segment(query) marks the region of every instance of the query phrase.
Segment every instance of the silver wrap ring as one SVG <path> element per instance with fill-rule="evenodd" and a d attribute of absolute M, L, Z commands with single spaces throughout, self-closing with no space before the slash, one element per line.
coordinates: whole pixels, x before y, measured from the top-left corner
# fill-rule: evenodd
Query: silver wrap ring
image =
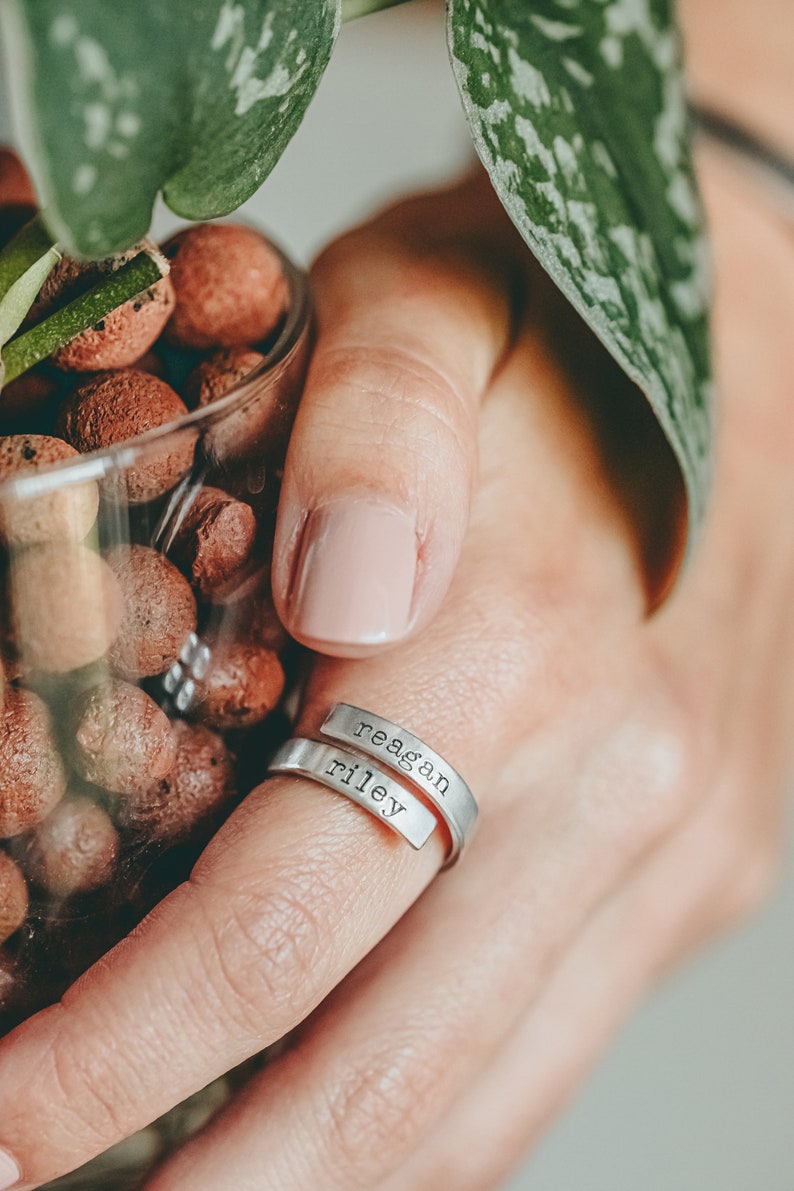
<path fill-rule="evenodd" d="M 286 742 L 276 751 L 268 767 L 268 774 L 293 774 L 309 778 L 351 798 L 407 840 L 415 848 L 421 848 L 442 820 L 446 825 L 452 842 L 443 867 L 450 867 L 457 859 L 475 823 L 479 811 L 474 796 L 461 775 L 434 750 L 408 730 L 383 717 L 343 702 L 332 707 L 318 732 L 319 740 L 296 738 Z"/>

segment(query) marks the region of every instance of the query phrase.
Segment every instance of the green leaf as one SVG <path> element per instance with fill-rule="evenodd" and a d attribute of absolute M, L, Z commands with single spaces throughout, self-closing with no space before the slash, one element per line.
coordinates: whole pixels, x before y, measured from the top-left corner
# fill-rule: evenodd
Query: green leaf
<path fill-rule="evenodd" d="M 708 337 L 708 270 L 701 209 L 691 170 L 688 127 L 678 41 L 668 0 L 447 0 L 449 53 L 477 149 L 508 212 L 541 263 L 627 373 L 645 393 L 678 459 L 688 495 L 690 528 L 702 519 L 710 471 L 710 379 Z"/>
<path fill-rule="evenodd" d="M 20 326 L 44 282 L 60 255 L 37 217 L 22 228 L 0 254 L 0 347 L 7 342 Z"/>
<path fill-rule="evenodd" d="M 327 64 L 339 26 L 339 0 L 134 0 L 129 3 L 109 3 L 105 0 L 1 0 L 0 15 L 17 111 L 22 114 L 21 140 L 31 162 L 49 227 L 71 254 L 98 257 L 122 251 L 140 239 L 149 228 L 153 203 L 160 190 L 175 213 L 193 219 L 212 218 L 234 210 L 262 184 L 297 128 Z"/>

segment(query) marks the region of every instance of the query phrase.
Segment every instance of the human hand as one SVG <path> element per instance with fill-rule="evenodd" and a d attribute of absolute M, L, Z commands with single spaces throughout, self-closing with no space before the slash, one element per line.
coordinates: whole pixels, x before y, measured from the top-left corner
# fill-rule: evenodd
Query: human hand
<path fill-rule="evenodd" d="M 771 219 L 749 207 L 717 163 L 708 171 L 720 286 L 715 332 L 723 381 L 722 430 L 712 513 L 698 555 L 669 604 L 649 622 L 638 520 L 606 468 L 592 400 L 575 390 L 551 352 L 545 288 L 535 278 L 519 333 L 490 386 L 479 417 L 479 474 L 469 528 L 449 595 L 427 629 L 388 652 L 353 661 L 319 660 L 309 678 L 297 731 L 312 733 L 332 702 L 351 701 L 407 724 L 464 773 L 481 803 L 481 825 L 458 866 L 433 882 L 444 851 L 438 838 L 415 854 L 357 807 L 314 784 L 277 777 L 250 795 L 206 850 L 191 878 L 55 1006 L 26 1023 L 0 1044 L 0 1141 L 19 1160 L 27 1188 L 75 1166 L 302 1022 L 290 1050 L 149 1181 L 148 1190 L 244 1188 L 417 1191 L 442 1183 L 459 1191 L 494 1186 L 578 1080 L 615 1025 L 655 976 L 694 944 L 754 904 L 772 871 L 794 693 L 789 617 L 794 551 L 782 510 L 792 502 L 787 336 L 794 291 L 790 244 Z M 409 212 L 426 229 L 434 210 L 448 229 L 452 197 L 423 199 L 404 209 L 404 231 L 388 250 L 421 285 L 436 285 L 431 246 L 423 242 L 417 269 Z M 377 228 L 340 246 L 325 291 L 342 308 L 358 250 L 370 256 Z M 492 309 L 508 306 L 495 295 L 466 321 L 464 350 L 494 361 Z M 388 455 L 391 439 L 361 437 L 358 456 Z M 445 422 L 430 416 L 428 459 L 444 447 Z M 316 450 L 306 419 L 296 429 L 293 452 Z"/>

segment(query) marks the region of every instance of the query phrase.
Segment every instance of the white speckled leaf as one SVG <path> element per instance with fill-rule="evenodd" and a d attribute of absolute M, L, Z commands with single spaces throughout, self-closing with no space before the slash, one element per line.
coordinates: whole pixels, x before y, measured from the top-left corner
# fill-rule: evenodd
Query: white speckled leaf
<path fill-rule="evenodd" d="M 701 521 L 708 485 L 710 449 L 707 257 L 701 211 L 692 176 L 678 43 L 670 0 L 447 0 L 449 45 L 454 71 L 479 153 L 508 212 L 539 260 L 627 373 L 645 392 L 680 464 L 688 495 L 690 527 Z"/>
<path fill-rule="evenodd" d="M 51 231 L 71 251 L 93 257 L 123 250 L 147 232 L 158 191 L 177 214 L 196 220 L 226 214 L 248 198 L 267 176 L 299 124 L 327 64 L 340 23 L 338 0 L 57 0 L 0 0 L 0 20 L 18 113 L 22 114 L 21 140 L 31 160 Z"/>

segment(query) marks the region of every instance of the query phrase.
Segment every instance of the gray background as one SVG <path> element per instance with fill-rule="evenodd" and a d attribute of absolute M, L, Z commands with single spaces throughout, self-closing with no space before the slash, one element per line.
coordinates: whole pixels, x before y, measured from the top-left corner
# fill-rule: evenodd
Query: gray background
<path fill-rule="evenodd" d="M 598 1070 L 505 1191 L 764 1191 L 794 1190 L 794 949 L 791 923 L 794 910 L 794 863 L 789 862 L 779 894 L 752 924 L 718 944 L 656 994 L 630 1021 Z M 411 189 L 444 179 L 467 162 L 470 145 L 445 56 L 440 9 L 435 5 L 415 4 L 347 25 L 315 103 L 274 174 L 245 209 L 295 256 L 306 261 L 328 238 L 381 203 Z M 170 225 L 170 216 L 159 211 L 155 226 L 162 231 Z M 0 110 L 0 135 L 7 135 L 7 114 Z"/>

